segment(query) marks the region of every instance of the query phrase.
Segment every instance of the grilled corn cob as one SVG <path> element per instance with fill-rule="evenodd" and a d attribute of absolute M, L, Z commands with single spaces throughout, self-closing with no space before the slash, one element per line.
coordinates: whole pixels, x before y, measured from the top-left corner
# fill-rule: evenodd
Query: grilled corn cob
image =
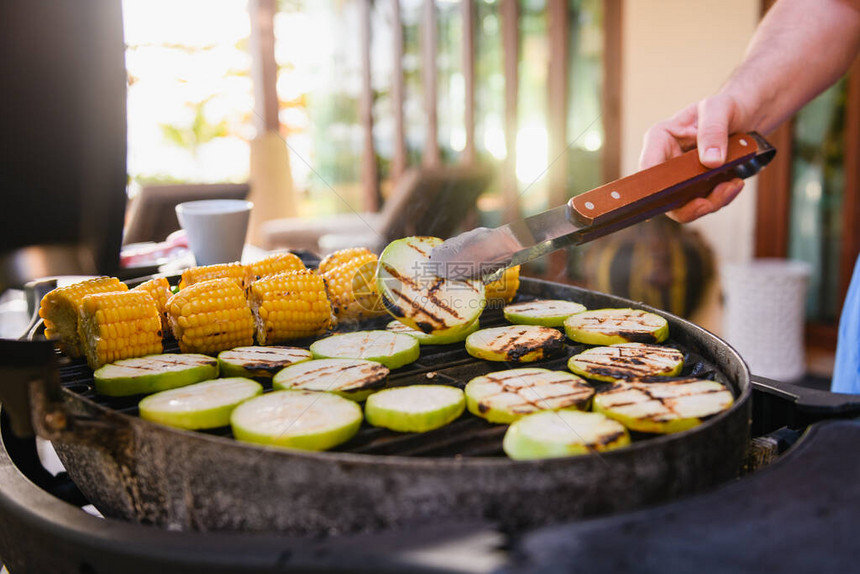
<path fill-rule="evenodd" d="M 140 284 L 131 291 L 143 291 L 149 293 L 154 300 L 161 320 L 161 327 L 164 335 L 171 333 L 171 330 L 166 309 L 167 301 L 172 294 L 168 280 L 163 277 L 157 277 Z"/>
<path fill-rule="evenodd" d="M 214 279 L 225 278 L 229 278 L 233 280 L 244 290 L 248 288 L 255 278 L 254 274 L 248 267 L 238 263 L 231 263 L 227 264 L 218 264 L 206 266 L 193 267 L 183 271 L 179 285 L 180 290 L 197 283 Z"/>
<path fill-rule="evenodd" d="M 385 315 L 385 311 L 377 287 L 375 277 L 378 260 L 377 256 L 366 249 L 356 248 L 336 252 L 325 259 L 322 263 L 327 263 L 326 270 L 323 274 L 329 299 L 331 302 L 335 325 L 346 320 L 356 320 Z M 320 269 L 324 268 L 321 262 Z"/>
<path fill-rule="evenodd" d="M 305 269 L 305 266 L 299 257 L 292 253 L 275 253 L 248 266 L 255 277 L 260 278 L 269 276 L 285 272 Z"/>
<path fill-rule="evenodd" d="M 256 281 L 252 284 L 249 295 L 249 303 L 255 317 L 257 342 L 262 345 L 272 345 L 291 340 L 317 335 L 325 332 L 331 323 L 331 306 L 327 297 L 323 278 L 311 270 L 299 270 L 279 274 Z"/>
<path fill-rule="evenodd" d="M 496 281 L 489 283 L 485 286 L 485 296 L 487 300 L 488 306 L 492 305 L 498 307 L 511 302 L 516 295 L 520 284 L 519 275 L 520 269 L 519 265 L 506 269 L 502 276 Z"/>
<path fill-rule="evenodd" d="M 82 357 L 83 351 L 78 333 L 79 311 L 82 298 L 90 294 L 114 291 L 127 291 L 128 287 L 116 278 L 110 277 L 99 277 L 52 290 L 43 297 L 40 307 L 39 314 L 44 321 L 46 338 L 58 341 L 61 350 L 68 356 L 72 358 Z"/>
<path fill-rule="evenodd" d="M 239 346 L 248 346 L 253 344 L 254 320 L 243 291 L 234 279 L 220 278 L 193 284 L 181 290 L 167 301 L 167 310 L 172 330 L 182 352 L 213 354 Z"/>
<path fill-rule="evenodd" d="M 145 291 L 131 291 L 99 293 L 82 297 L 80 310 L 79 335 L 88 364 L 94 371 L 105 364 L 123 359 L 161 353 L 163 349 L 160 318 L 154 299 Z"/>
<path fill-rule="evenodd" d="M 369 249 L 360 247 L 358 248 L 351 248 L 339 250 L 332 253 L 325 257 L 320 263 L 318 269 L 319 273 L 323 274 L 356 258 L 367 255 L 373 255 Z"/>

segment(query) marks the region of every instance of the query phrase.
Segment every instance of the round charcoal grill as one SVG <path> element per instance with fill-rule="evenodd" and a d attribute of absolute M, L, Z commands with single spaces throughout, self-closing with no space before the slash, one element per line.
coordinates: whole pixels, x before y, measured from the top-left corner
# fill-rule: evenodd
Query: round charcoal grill
<path fill-rule="evenodd" d="M 740 357 L 722 341 L 686 321 L 664 314 L 670 323 L 670 344 L 682 350 L 687 358 L 684 375 L 715 379 L 727 385 L 735 396 L 735 404 L 727 411 L 686 432 L 665 436 L 637 436 L 630 447 L 598 455 L 535 461 L 511 461 L 503 455 L 500 444 L 506 427 L 489 424 L 467 413 L 452 424 L 427 434 L 403 435 L 365 425 L 355 438 L 335 451 L 318 453 L 258 447 L 231 440 L 228 428 L 209 433 L 186 432 L 154 424 L 136 417 L 136 399 L 107 399 L 91 392 L 91 372 L 80 363 L 61 366 L 62 400 L 46 418 L 58 454 L 81 491 L 105 516 L 181 530 L 238 530 L 310 534 L 367 531 L 436 519 L 488 520 L 514 530 L 568 519 L 627 510 L 707 489 L 738 475 L 749 438 L 750 392 L 749 375 Z M 392 374 L 390 385 L 425 383 L 464 386 L 472 377 L 511 366 L 469 358 L 461 344 L 434 348 L 424 347 L 419 361 Z M 581 302 L 590 308 L 629 306 L 659 312 L 623 299 L 538 280 L 523 279 L 519 298 L 563 298 Z M 583 348 L 569 343 L 561 356 L 529 365 L 564 370 L 567 358 Z M 504 323 L 500 310 L 488 310 L 481 319 L 483 327 Z"/>

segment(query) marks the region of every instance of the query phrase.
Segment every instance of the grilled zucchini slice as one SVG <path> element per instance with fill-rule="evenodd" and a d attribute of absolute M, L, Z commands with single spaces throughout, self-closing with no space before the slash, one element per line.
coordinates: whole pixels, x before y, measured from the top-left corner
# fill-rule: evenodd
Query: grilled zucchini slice
<path fill-rule="evenodd" d="M 217 360 L 213 357 L 199 354 L 159 354 L 120 360 L 104 366 L 93 372 L 96 393 L 108 396 L 128 396 L 140 394 L 146 394 L 189 385 L 218 377 L 219 371 Z"/>
<path fill-rule="evenodd" d="M 315 359 L 335 358 L 364 359 L 380 363 L 392 370 L 413 362 L 418 358 L 420 353 L 418 340 L 408 335 L 382 330 L 352 332 L 335 335 L 316 341 L 309 347 Z"/>
<path fill-rule="evenodd" d="M 286 367 L 273 377 L 273 387 L 277 390 L 293 389 L 334 393 L 345 398 L 358 402 L 365 400 L 369 395 L 384 387 L 390 370 L 380 363 L 366 360 L 333 358 L 308 361 Z"/>
<path fill-rule="evenodd" d="M 230 421 L 235 438 L 241 441 L 273 446 L 310 450 L 326 450 L 347 441 L 358 432 L 363 418 L 361 409 L 356 403 L 333 394 L 310 391 L 291 390 L 271 392 L 244 402 L 233 411 Z"/>
<path fill-rule="evenodd" d="M 140 418 L 174 427 L 191 430 L 216 428 L 229 425 L 232 411 L 242 402 L 262 393 L 262 385 L 247 378 L 235 377 L 207 381 L 180 388 L 172 389 L 153 394 L 141 400 L 139 404 Z"/>
<path fill-rule="evenodd" d="M 429 260 L 430 251 L 444 241 L 434 237 L 408 237 L 391 242 L 380 255 L 377 276 L 378 289 L 383 298 L 386 308 L 392 316 L 409 326 L 428 334 L 454 336 L 468 329 L 478 318 L 486 305 L 483 284 L 479 281 L 452 281 L 439 276 L 444 271 Z"/>
<path fill-rule="evenodd" d="M 471 334 L 478 330 L 480 326 L 479 321 L 476 320 L 473 324 L 466 329 L 458 333 L 452 335 L 438 334 L 428 334 L 412 328 L 398 320 L 394 320 L 387 324 L 386 329 L 392 332 L 406 334 L 416 339 L 420 345 L 444 345 L 462 342 Z"/>
<path fill-rule="evenodd" d="M 455 387 L 440 385 L 413 385 L 411 386 L 387 389 L 374 394 L 369 397 L 365 406 L 365 416 L 369 424 L 400 432 L 424 432 L 441 427 L 455 420 L 465 411 L 465 400 L 463 391 Z"/>
<path fill-rule="evenodd" d="M 669 336 L 668 322 L 662 317 L 653 313 L 627 308 L 613 308 L 587 311 L 570 316 L 564 322 L 566 334 L 571 340 L 590 345 L 609 345 L 628 342 L 659 343 L 665 341 Z"/>
<path fill-rule="evenodd" d="M 624 343 L 610 346 L 591 348 L 569 359 L 568 368 L 573 372 L 584 377 L 597 380 L 611 382 L 655 376 L 677 376 L 684 366 L 684 354 L 671 347 L 640 343 Z"/>
<path fill-rule="evenodd" d="M 573 314 L 580 313 L 587 309 L 584 305 L 572 301 L 539 299 L 508 305 L 504 307 L 504 316 L 510 323 L 526 325 L 537 325 L 549 327 L 562 327 L 566 318 Z"/>
<path fill-rule="evenodd" d="M 547 327 L 528 325 L 518 325 L 492 328 L 479 330 L 467 337 L 466 342 L 466 351 L 474 357 L 492 361 L 531 362 L 546 358 L 561 351 L 564 345 L 564 337 L 558 330 Z"/>
<path fill-rule="evenodd" d="M 248 347 L 239 347 L 218 353 L 218 359 L 221 377 L 246 377 L 267 380 L 280 370 L 291 365 L 312 359 L 312 353 L 308 350 L 296 347 L 282 346 L 252 346 Z"/>
<path fill-rule="evenodd" d="M 634 381 L 621 382 L 594 397 L 594 410 L 620 422 L 631 430 L 648 433 L 668 434 L 683 431 L 699 425 L 704 419 L 729 409 L 733 403 L 732 393 L 722 384 L 714 381 L 691 378 L 682 378 L 664 382 L 651 382 L 647 379 Z"/>
<path fill-rule="evenodd" d="M 522 460 L 563 457 L 606 451 L 630 445 L 630 435 L 623 425 L 601 414 L 571 410 L 540 412 L 526 416 L 514 422 L 506 431 L 503 441 L 503 450 L 511 459 Z"/>
<path fill-rule="evenodd" d="M 501 371 L 473 378 L 465 387 L 466 404 L 470 412 L 493 423 L 510 423 L 532 413 L 544 410 L 575 409 L 586 410 L 595 390 L 579 377 L 569 373 L 538 368 L 522 368 Z"/>

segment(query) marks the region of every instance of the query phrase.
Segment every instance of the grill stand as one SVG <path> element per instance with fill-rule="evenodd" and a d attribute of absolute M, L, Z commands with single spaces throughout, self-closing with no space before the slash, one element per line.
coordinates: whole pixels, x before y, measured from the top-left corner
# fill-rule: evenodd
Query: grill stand
<path fill-rule="evenodd" d="M 189 433 L 151 424 L 136 417 L 136 400 L 97 402 L 87 381 L 63 376 L 62 398 L 67 408 L 63 436 L 54 441 L 57 453 L 82 491 L 105 516 L 155 524 L 168 529 L 282 532 L 294 535 L 364 532 L 417 522 L 456 520 L 487 520 L 503 523 L 506 529 L 519 530 L 583 516 L 621 512 L 705 491 L 738 475 L 749 440 L 750 396 L 749 375 L 739 356 L 710 334 L 678 318 L 667 316 L 677 344 L 690 351 L 686 375 L 716 377 L 733 387 L 737 401 L 730 410 L 681 435 L 634 440 L 633 446 L 594 457 L 515 462 L 501 456 L 501 430 L 468 415 L 437 432 L 417 436 L 387 436 L 367 427 L 340 452 L 304 453 L 255 448 L 202 433 Z M 437 381 L 460 385 L 493 366 L 469 357 L 461 347 L 422 350 L 421 359 L 392 377 L 389 384 Z M 573 299 L 591 308 L 632 306 L 655 311 L 634 302 L 573 287 L 523 278 L 519 296 Z M 567 355 L 578 352 L 575 345 L 567 344 L 564 355 L 536 365 L 564 369 Z M 487 310 L 481 320 L 485 326 L 504 322 L 500 309 L 494 314 Z M 77 432 L 85 435 L 89 440 L 74 440 Z M 104 422 L 107 426 L 97 430 L 93 425 Z M 63 366 L 76 371 L 76 362 Z"/>
<path fill-rule="evenodd" d="M 10 455 L 25 442 L 12 436 L 5 412 L 0 447 L 0 559 L 14 574 L 100 574 L 120 572 L 127 574 L 262 574 L 293 572 L 413 572 L 420 574 L 451 572 L 443 555 L 435 564 L 427 558 L 427 548 L 443 548 L 467 537 L 482 554 L 481 560 L 490 570 L 501 563 L 495 545 L 502 539 L 484 524 L 444 523 L 419 529 L 353 537 L 315 538 L 290 537 L 267 534 L 176 532 L 119 521 L 96 518 L 40 489 L 22 474 Z"/>
<path fill-rule="evenodd" d="M 856 533 L 860 523 L 860 482 L 860 458 L 852 455 L 860 450 L 860 420 L 823 422 L 813 426 L 790 452 L 768 468 L 710 493 L 677 503 L 609 518 L 592 520 L 538 530 L 526 536 L 514 549 L 512 564 L 503 570 L 507 574 L 565 572 L 620 572 L 655 573 L 700 571 L 734 573 L 787 572 L 844 572 L 856 570 L 858 557 Z"/>
<path fill-rule="evenodd" d="M 501 572 L 508 574 L 572 571 L 650 572 L 693 571 L 752 573 L 787 571 L 852 571 L 858 558 L 854 536 L 860 523 L 856 510 L 860 505 L 860 459 L 845 454 L 860 451 L 860 420 L 816 423 L 791 450 L 766 469 L 706 494 L 645 510 L 597 519 L 573 522 L 525 533 L 506 554 L 499 550 L 504 539 L 485 524 L 440 523 L 423 529 L 350 537 L 313 538 L 266 535 L 178 532 L 93 517 L 34 486 L 13 459 L 23 442 L 12 436 L 4 415 L 0 460 L 0 559 L 16 574 L 91 573 L 122 572 L 130 574 L 171 573 L 196 574 L 296 572 Z M 448 545 L 464 540 L 469 553 L 456 564 L 452 564 Z"/>

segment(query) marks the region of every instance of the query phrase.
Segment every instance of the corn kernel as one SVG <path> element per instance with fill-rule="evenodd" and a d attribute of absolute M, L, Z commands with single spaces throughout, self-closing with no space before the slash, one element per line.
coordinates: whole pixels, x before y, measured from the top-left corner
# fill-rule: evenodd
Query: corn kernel
<path fill-rule="evenodd" d="M 315 312 L 300 316 L 289 311 L 297 306 L 308 305 L 308 300 L 326 292 L 322 277 L 310 270 L 300 270 L 278 274 L 258 280 L 250 288 L 249 303 L 257 318 L 256 331 L 258 343 L 266 345 L 317 335 L 326 331 L 331 323 L 331 308 L 326 300 L 326 304 Z"/>
<path fill-rule="evenodd" d="M 93 369 L 122 358 L 138 357 L 144 351 L 161 352 L 162 345 L 159 313 L 155 301 L 147 292 L 133 290 L 93 294 L 85 296 L 82 301 L 82 309 L 79 327 L 79 334 L 89 366 Z"/>
<path fill-rule="evenodd" d="M 247 346 L 253 344 L 253 333 L 254 319 L 243 293 L 235 279 L 227 278 L 220 278 L 193 284 L 182 289 L 168 301 L 168 315 L 172 329 L 182 351 L 211 354 L 238 346 Z"/>

